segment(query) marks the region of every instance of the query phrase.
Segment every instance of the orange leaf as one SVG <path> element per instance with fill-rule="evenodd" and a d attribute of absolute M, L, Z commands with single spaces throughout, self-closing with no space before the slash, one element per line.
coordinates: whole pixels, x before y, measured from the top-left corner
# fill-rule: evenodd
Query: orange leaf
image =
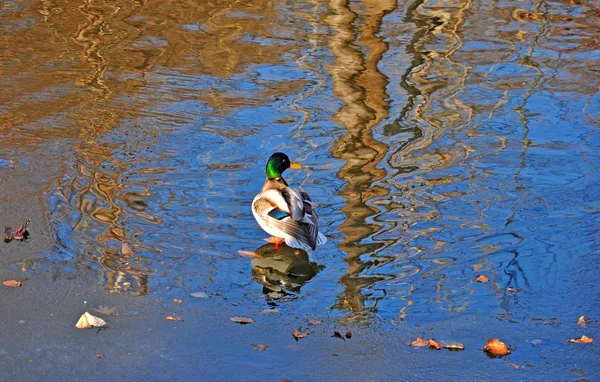
<path fill-rule="evenodd" d="M 493 356 L 503 356 L 509 354 L 510 354 L 510 352 L 507 347 L 505 343 L 496 338 L 493 339 L 489 340 L 488 340 L 485 347 L 483 349 L 484 351 Z"/>
<path fill-rule="evenodd" d="M 439 350 L 443 347 L 442 346 L 432 339 L 429 340 L 429 345 L 430 349 Z"/>
<path fill-rule="evenodd" d="M 182 304 L 183 303 L 183 299 L 178 299 L 174 298 L 173 301 L 179 304 Z"/>
<path fill-rule="evenodd" d="M 166 320 L 171 321 L 178 321 L 181 319 L 173 316 L 168 316 L 167 315 Z"/>
<path fill-rule="evenodd" d="M 304 338 L 309 334 L 306 332 L 301 331 L 295 330 L 297 331 L 292 332 L 292 334 L 296 340 L 303 338 Z"/>
<path fill-rule="evenodd" d="M 96 358 L 100 359 L 104 359 L 104 356 L 102 354 L 98 354 L 97 353 Z"/>
<path fill-rule="evenodd" d="M 484 275 L 478 275 L 476 279 L 477 282 L 486 283 L 489 281 L 488 277 Z"/>
<path fill-rule="evenodd" d="M 576 343 L 591 343 L 593 342 L 593 338 L 588 337 L 584 335 L 579 338 L 569 340 L 569 342 Z"/>
<path fill-rule="evenodd" d="M 585 316 L 581 316 L 578 320 L 577 323 L 580 327 L 584 328 L 586 327 L 586 323 Z"/>
<path fill-rule="evenodd" d="M 3 285 L 7 287 L 19 287 L 22 285 L 20 281 L 14 280 L 8 280 L 3 282 Z"/>
<path fill-rule="evenodd" d="M 309 322 L 311 325 L 319 325 L 323 322 L 319 319 L 315 318 L 312 319 L 310 319 Z"/>
<path fill-rule="evenodd" d="M 411 342 L 410 345 L 411 346 L 418 347 L 422 347 L 429 346 L 429 342 L 428 340 L 421 337 L 418 337 L 418 338 Z"/>

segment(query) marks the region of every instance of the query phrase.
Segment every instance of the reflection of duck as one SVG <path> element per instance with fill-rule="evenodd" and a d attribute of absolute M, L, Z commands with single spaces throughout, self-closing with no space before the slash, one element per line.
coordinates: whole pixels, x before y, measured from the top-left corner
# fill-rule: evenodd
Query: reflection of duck
<path fill-rule="evenodd" d="M 263 285 L 265 293 L 274 292 L 299 292 L 302 285 L 312 279 L 324 266 L 311 262 L 307 252 L 299 249 L 292 248 L 285 244 L 281 244 L 277 249 L 275 244 L 270 243 L 262 246 L 255 251 L 256 257 L 253 257 L 251 261 L 253 275 L 259 283 Z"/>
<path fill-rule="evenodd" d="M 274 153 L 267 162 L 266 169 L 267 178 L 261 190 L 254 200 L 252 206 L 253 215 L 263 230 L 272 235 L 276 238 L 275 247 L 279 245 L 279 238 L 283 238 L 288 246 L 305 250 L 309 252 L 316 249 L 316 245 L 323 245 L 327 240 L 325 236 L 318 232 L 318 216 L 307 193 L 296 190 L 290 187 L 282 177 L 282 173 L 289 168 L 301 168 L 301 166 L 290 162 L 289 157 L 282 153 Z"/>

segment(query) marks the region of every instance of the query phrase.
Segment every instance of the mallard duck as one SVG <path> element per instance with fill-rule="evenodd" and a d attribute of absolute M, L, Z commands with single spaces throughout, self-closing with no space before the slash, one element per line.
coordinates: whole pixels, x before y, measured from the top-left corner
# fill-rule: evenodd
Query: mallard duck
<path fill-rule="evenodd" d="M 302 249 L 310 253 L 319 245 L 324 244 L 327 240 L 325 236 L 319 232 L 318 217 L 311 200 L 307 193 L 291 188 L 282 177 L 282 173 L 289 168 L 301 168 L 299 164 L 292 163 L 286 154 L 278 152 L 273 154 L 269 159 L 266 166 L 266 180 L 261 190 L 254 199 L 252 205 L 252 211 L 255 218 L 263 230 L 275 237 L 276 246 L 283 240 L 289 247 Z"/>

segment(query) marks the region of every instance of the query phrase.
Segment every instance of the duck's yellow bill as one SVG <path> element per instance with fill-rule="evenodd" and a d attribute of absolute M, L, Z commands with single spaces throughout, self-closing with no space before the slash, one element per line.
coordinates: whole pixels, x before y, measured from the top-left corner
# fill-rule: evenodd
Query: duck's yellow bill
<path fill-rule="evenodd" d="M 298 164 L 294 163 L 290 163 L 290 168 L 297 169 L 303 168 L 302 167 L 302 166 Z"/>

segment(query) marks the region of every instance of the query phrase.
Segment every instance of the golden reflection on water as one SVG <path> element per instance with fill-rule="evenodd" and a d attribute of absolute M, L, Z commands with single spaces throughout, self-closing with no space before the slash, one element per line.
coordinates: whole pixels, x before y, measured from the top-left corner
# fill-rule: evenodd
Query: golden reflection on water
<path fill-rule="evenodd" d="M 366 204 L 373 199 L 387 195 L 390 190 L 372 184 L 382 179 L 386 175 L 386 171 L 377 167 L 387 152 L 388 146 L 373 138 L 372 128 L 388 115 L 386 88 L 389 80 L 379 71 L 377 66 L 387 49 L 386 43 L 377 35 L 381 27 L 384 16 L 395 9 L 397 1 L 362 1 L 363 9 L 359 10 L 346 0 L 335 0 L 328 3 L 332 14 L 325 19 L 333 31 L 329 41 L 329 47 L 335 59 L 335 63 L 327 68 L 331 76 L 333 85 L 333 93 L 344 102 L 344 106 L 333 116 L 334 120 L 346 128 L 348 133 L 336 141 L 331 150 L 333 156 L 346 161 L 337 175 L 348 182 L 340 194 L 348 201 L 342 209 L 347 218 L 339 227 L 340 231 L 346 235 L 339 247 L 349 255 L 346 260 L 348 264 L 347 274 L 339 280 L 344 286 L 344 292 L 338 298 L 337 308 L 346 309 L 352 312 L 359 313 L 365 310 L 363 289 L 382 279 L 378 277 L 366 277 L 361 275 L 366 266 L 359 257 L 364 254 L 377 251 L 383 244 L 360 244 L 361 240 L 374 234 L 381 227 L 367 223 L 367 219 L 376 212 Z M 361 22 L 357 29 L 356 22 L 359 17 L 358 11 L 362 13 Z M 363 55 L 361 47 L 368 49 L 367 53 Z"/>

